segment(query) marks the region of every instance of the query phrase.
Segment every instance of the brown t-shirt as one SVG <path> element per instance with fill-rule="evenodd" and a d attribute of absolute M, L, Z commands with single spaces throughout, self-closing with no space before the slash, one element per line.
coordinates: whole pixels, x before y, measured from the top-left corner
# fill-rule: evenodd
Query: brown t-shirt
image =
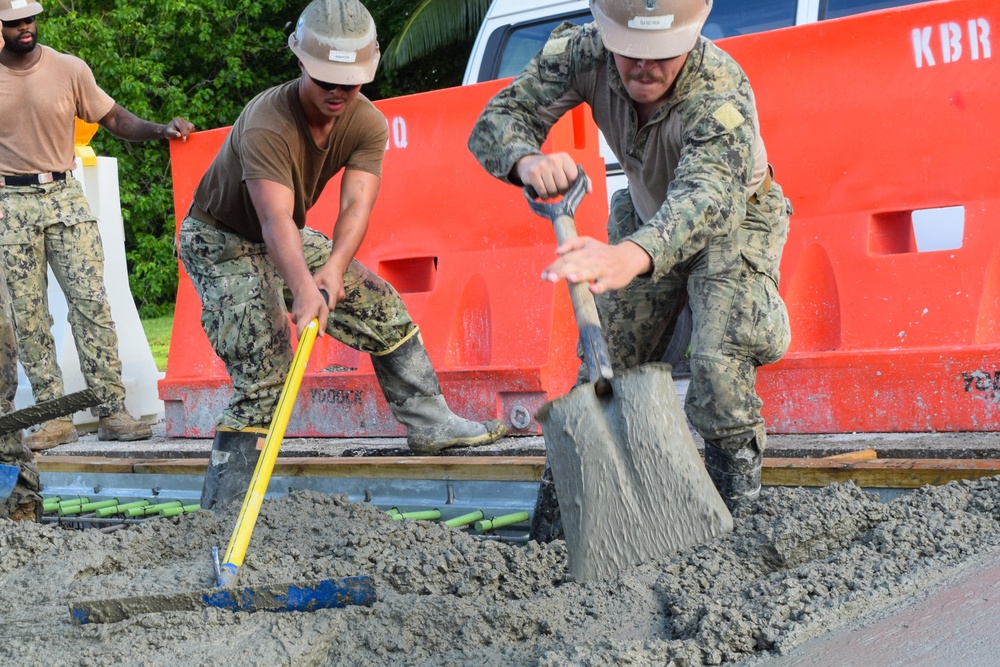
<path fill-rule="evenodd" d="M 243 110 L 196 190 L 194 200 L 197 206 L 210 214 L 225 227 L 251 240 L 263 242 L 260 222 L 245 184 L 246 180 L 263 179 L 285 185 L 294 192 L 293 220 L 300 229 L 306 225 L 306 213 L 317 201 L 328 181 L 342 169 L 357 169 L 380 176 L 388 134 L 386 119 L 367 98 L 359 94 L 335 124 L 327 148 L 318 148 L 309 131 L 298 94 L 299 80 L 294 80 L 265 91 L 254 98 Z"/>
<path fill-rule="evenodd" d="M 77 57 L 40 45 L 41 56 L 38 62 L 28 70 L 12 70 L 0 65 L 0 174 L 7 175 L 59 172 L 72 169 L 75 164 L 74 140 L 75 116 L 89 122 L 97 122 L 111 111 L 116 102 L 98 86 L 88 65 Z"/>

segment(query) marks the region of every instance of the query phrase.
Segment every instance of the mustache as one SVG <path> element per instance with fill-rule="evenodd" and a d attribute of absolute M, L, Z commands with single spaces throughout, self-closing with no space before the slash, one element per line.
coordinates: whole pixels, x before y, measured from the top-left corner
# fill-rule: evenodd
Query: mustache
<path fill-rule="evenodd" d="M 665 83 L 665 79 L 661 76 L 650 73 L 642 73 L 638 74 L 629 74 L 627 77 L 629 81 L 646 84 L 653 83 Z"/>

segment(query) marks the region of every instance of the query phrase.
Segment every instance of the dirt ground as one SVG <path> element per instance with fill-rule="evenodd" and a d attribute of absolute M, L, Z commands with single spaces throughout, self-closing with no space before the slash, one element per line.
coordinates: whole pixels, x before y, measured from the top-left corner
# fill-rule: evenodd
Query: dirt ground
<path fill-rule="evenodd" d="M 734 533 L 609 579 L 584 585 L 566 581 L 565 542 L 546 545 L 491 542 L 433 522 L 393 521 L 376 508 L 337 496 L 302 491 L 265 503 L 240 576 L 245 585 L 292 583 L 364 574 L 374 577 L 378 600 L 372 607 L 351 607 L 307 613 L 235 613 L 213 609 L 143 614 L 118 623 L 75 626 L 67 610 L 71 601 L 196 590 L 213 585 L 212 546 L 226 546 L 234 518 L 206 513 L 150 521 L 110 533 L 0 521 L 0 664 L 23 666 L 189 666 L 230 664 L 287 666 L 392 665 L 582 666 L 625 665 L 722 665 L 778 654 L 838 626 L 873 613 L 935 584 L 969 563 L 1000 548 L 1000 481 L 995 478 L 918 490 L 886 502 L 849 484 L 816 491 L 782 488 L 766 489 L 751 511 L 736 517 Z"/>

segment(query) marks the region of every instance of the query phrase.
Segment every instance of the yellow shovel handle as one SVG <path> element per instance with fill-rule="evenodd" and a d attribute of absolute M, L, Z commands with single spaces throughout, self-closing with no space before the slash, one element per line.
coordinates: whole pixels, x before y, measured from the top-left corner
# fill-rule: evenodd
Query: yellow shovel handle
<path fill-rule="evenodd" d="M 268 432 L 263 450 L 260 455 L 224 558 L 224 563 L 238 567 L 242 565 L 249 542 L 251 538 L 295 402 L 312 348 L 319 329 L 319 322 L 315 319 L 308 324 L 301 337 L 282 391 Z"/>

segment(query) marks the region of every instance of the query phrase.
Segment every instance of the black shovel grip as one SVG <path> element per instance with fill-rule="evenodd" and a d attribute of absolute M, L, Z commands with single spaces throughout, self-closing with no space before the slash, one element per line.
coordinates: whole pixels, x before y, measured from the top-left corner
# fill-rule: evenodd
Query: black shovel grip
<path fill-rule="evenodd" d="M 586 282 L 573 283 L 567 282 L 579 332 L 590 381 L 595 384 L 595 390 L 598 395 L 607 395 L 611 390 L 609 381 L 614 376 L 609 352 L 604 338 L 594 297 Z M 559 246 L 577 236 L 574 214 L 587 189 L 588 179 L 581 166 L 578 177 L 561 201 L 551 204 L 538 201 L 536 191 L 530 186 L 524 187 L 524 193 L 534 213 L 552 220 Z"/>

